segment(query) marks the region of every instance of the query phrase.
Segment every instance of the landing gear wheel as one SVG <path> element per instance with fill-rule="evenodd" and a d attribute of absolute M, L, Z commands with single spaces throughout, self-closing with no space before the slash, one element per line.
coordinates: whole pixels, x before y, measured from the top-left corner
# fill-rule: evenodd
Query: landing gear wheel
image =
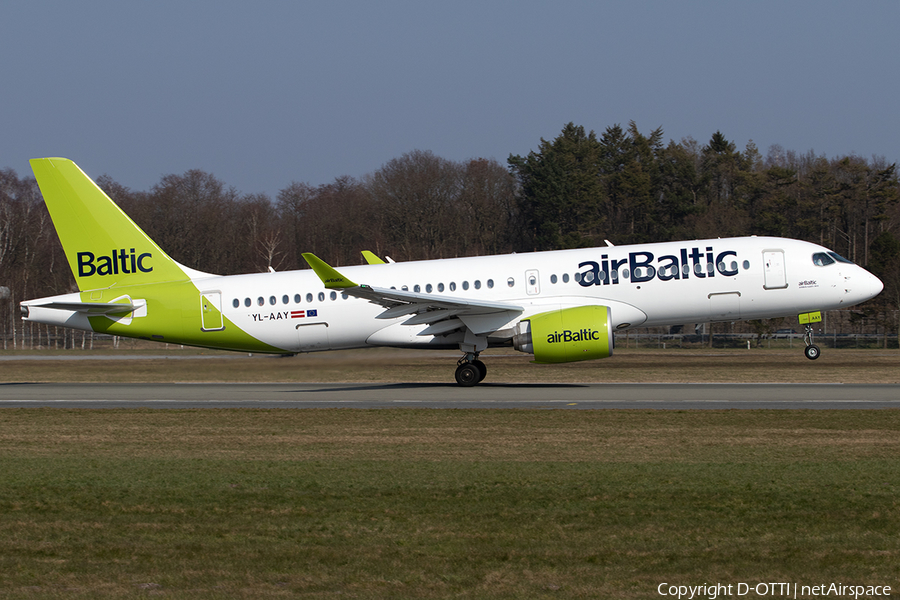
<path fill-rule="evenodd" d="M 459 385 L 465 387 L 471 387 L 477 384 L 483 377 L 481 370 L 475 363 L 477 361 L 461 363 L 457 369 L 455 375 L 456 380 Z"/>
<path fill-rule="evenodd" d="M 472 361 L 471 360 L 471 364 L 475 365 L 478 369 L 480 375 L 478 381 L 479 383 L 485 379 L 487 373 L 487 369 L 486 364 L 477 359 Z"/>
<path fill-rule="evenodd" d="M 806 324 L 805 331 L 804 340 L 806 344 L 806 348 L 804 350 L 805 355 L 808 359 L 813 360 L 817 359 L 820 355 L 820 351 L 819 347 L 812 343 L 813 339 L 813 329 L 811 324 Z"/>

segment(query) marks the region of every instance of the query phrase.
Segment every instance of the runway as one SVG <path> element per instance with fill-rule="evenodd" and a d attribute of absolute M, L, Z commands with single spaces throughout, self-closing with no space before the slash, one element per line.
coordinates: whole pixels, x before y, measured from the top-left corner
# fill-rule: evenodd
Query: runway
<path fill-rule="evenodd" d="M 216 408 L 346 408 L 369 409 L 407 408 L 450 409 L 641 409 L 670 410 L 719 409 L 873 409 L 900 408 L 900 385 L 892 384 L 528 384 L 484 384 L 471 388 L 462 388 L 454 384 L 414 383 L 391 384 L 337 383 L 166 383 L 143 384 L 122 383 L 0 383 L 0 408 L 47 407 L 91 409 L 129 408 L 180 409 Z"/>

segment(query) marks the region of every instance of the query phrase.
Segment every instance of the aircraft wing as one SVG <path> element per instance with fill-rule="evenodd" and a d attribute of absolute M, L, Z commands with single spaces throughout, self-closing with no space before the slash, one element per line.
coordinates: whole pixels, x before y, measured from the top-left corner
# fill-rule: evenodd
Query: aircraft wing
<path fill-rule="evenodd" d="M 428 294 L 356 284 L 310 253 L 303 253 L 304 257 L 328 289 L 339 289 L 343 293 L 368 300 L 386 309 L 375 318 L 382 319 L 392 319 L 407 315 L 413 315 L 403 325 L 430 325 L 417 334 L 420 336 L 438 335 L 461 329 L 467 329 L 478 336 L 498 330 L 523 312 L 523 307 L 508 303 L 458 297 Z"/>

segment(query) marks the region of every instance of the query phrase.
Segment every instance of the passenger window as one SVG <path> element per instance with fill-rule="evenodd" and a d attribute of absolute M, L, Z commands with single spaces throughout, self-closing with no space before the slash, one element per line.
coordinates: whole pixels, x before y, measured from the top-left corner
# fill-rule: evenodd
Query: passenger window
<path fill-rule="evenodd" d="M 325 296 L 324 292 L 319 292 L 318 296 L 318 300 L 321 302 L 325 300 Z"/>
<path fill-rule="evenodd" d="M 233 302 L 233 307 L 235 308 L 239 308 L 240 304 L 240 302 L 238 299 L 234 299 Z"/>
<path fill-rule="evenodd" d="M 307 293 L 306 297 L 306 301 L 309 303 L 313 302 L 313 294 L 311 293 Z"/>
<path fill-rule="evenodd" d="M 621 277 L 624 279 L 628 279 L 630 275 L 630 273 L 629 269 L 623 269 L 621 273 Z"/>
<path fill-rule="evenodd" d="M 299 294 L 295 294 L 294 297 L 294 303 L 298 303 L 297 304 L 301 303 L 302 299 L 302 296 Z"/>
<path fill-rule="evenodd" d="M 270 296 L 269 300 L 269 304 L 271 305 L 275 305 L 277 301 L 275 296 Z"/>
<path fill-rule="evenodd" d="M 748 260 L 744 260 L 743 263 L 743 269 L 745 270 L 749 270 L 750 268 L 750 263 Z"/>
<path fill-rule="evenodd" d="M 443 292 L 444 290 L 444 285 L 443 283 L 439 283 L 437 287 L 438 292 Z"/>
<path fill-rule="evenodd" d="M 494 287 L 494 283 L 493 279 L 488 279 L 487 282 L 487 286 L 490 290 L 491 289 Z"/>
<path fill-rule="evenodd" d="M 419 284 L 415 284 L 417 285 L 414 285 L 413 290 L 415 293 L 419 293 L 421 290 L 421 288 Z"/>
<path fill-rule="evenodd" d="M 576 272 L 574 275 L 574 281 L 579 284 L 582 279 L 582 275 L 580 273 Z"/>
<path fill-rule="evenodd" d="M 682 272 L 684 276 L 688 276 L 690 274 L 691 268 L 689 264 L 684 264 L 682 268 Z"/>
<path fill-rule="evenodd" d="M 550 282 L 553 284 L 556 284 L 557 282 L 557 278 L 556 274 L 552 274 L 550 278 Z"/>
<path fill-rule="evenodd" d="M 515 282 L 514 278 L 510 277 L 509 277 L 507 281 L 508 287 L 512 288 L 515 284 Z"/>
<path fill-rule="evenodd" d="M 265 302 L 264 298 L 262 297 L 258 297 L 257 302 L 258 306 L 264 306 Z"/>
<path fill-rule="evenodd" d="M 474 288 L 477 290 L 481 288 L 481 284 L 480 280 L 475 280 L 474 284 Z"/>
<path fill-rule="evenodd" d="M 401 285 L 401 290 L 404 291 L 409 291 L 407 285 L 403 285 L 402 287 Z"/>
<path fill-rule="evenodd" d="M 569 275 L 566 273 L 562 275 L 562 279 L 563 283 L 568 283 L 569 281 Z"/>
<path fill-rule="evenodd" d="M 337 296 L 337 293 L 333 291 L 330 294 L 330 298 L 332 301 L 336 300 Z"/>
<path fill-rule="evenodd" d="M 467 281 L 463 281 L 462 284 L 462 289 L 464 290 L 468 290 L 469 288 L 469 282 Z"/>
<path fill-rule="evenodd" d="M 287 295 L 283 295 L 282 299 L 282 303 L 284 304 L 288 304 L 289 302 L 289 296 Z"/>
<path fill-rule="evenodd" d="M 250 307 L 252 303 L 251 299 L 248 297 L 244 299 L 244 304 L 246 307 Z"/>
<path fill-rule="evenodd" d="M 455 282 L 450 282 L 449 286 L 449 290 L 451 291 L 455 291 L 456 290 L 456 286 Z"/>
<path fill-rule="evenodd" d="M 430 283 L 426 285 L 426 293 L 431 293 L 433 289 L 432 283 L 431 285 Z"/>

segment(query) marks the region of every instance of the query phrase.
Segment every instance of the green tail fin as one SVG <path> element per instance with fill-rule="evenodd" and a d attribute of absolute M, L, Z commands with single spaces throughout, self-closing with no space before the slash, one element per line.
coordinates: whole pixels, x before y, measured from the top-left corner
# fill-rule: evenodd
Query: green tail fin
<path fill-rule="evenodd" d="M 185 280 L 190 279 L 184 268 L 166 254 L 71 160 L 60 158 L 41 158 L 30 162 L 79 289 L 84 290 L 107 288 L 113 285 L 120 286 Z"/>

